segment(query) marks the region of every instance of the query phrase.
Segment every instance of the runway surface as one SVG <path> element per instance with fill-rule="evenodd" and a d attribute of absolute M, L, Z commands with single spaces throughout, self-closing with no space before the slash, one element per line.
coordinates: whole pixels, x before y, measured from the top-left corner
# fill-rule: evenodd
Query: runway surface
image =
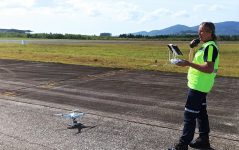
<path fill-rule="evenodd" d="M 11 60 L 0 60 L 0 121 L 0 134 L 1 140 L 0 145 L 0 149 L 55 149 L 59 150 L 70 149 L 99 149 L 118 150 L 125 149 L 146 150 L 167 149 L 167 147 L 176 143 L 180 135 L 182 127 L 184 105 L 187 93 L 186 78 L 186 74 L 169 73 L 154 71 L 142 71 L 104 68 L 52 63 L 31 62 Z M 212 148 L 218 150 L 235 150 L 239 149 L 239 114 L 238 93 L 239 79 L 235 78 L 217 77 L 214 89 L 208 96 L 208 110 L 211 128 L 211 138 Z M 57 113 L 67 112 L 75 109 L 79 109 L 87 114 L 81 121 L 86 127 L 81 129 L 81 133 L 78 133 L 78 129 L 67 129 L 67 123 L 71 121 L 53 115 Z"/>

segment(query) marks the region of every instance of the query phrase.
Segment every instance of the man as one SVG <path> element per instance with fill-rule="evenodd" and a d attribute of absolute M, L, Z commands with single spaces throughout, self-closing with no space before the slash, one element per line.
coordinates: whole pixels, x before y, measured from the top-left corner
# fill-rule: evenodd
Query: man
<path fill-rule="evenodd" d="M 194 58 L 192 62 L 184 60 L 176 65 L 181 66 L 189 66 L 188 75 L 188 84 L 189 90 L 187 100 L 185 107 L 184 116 L 184 125 L 183 132 L 180 138 L 179 143 L 172 148 L 167 149 L 169 150 L 188 150 L 188 145 L 193 148 L 210 148 L 209 137 L 209 130 L 210 132 L 208 117 L 206 107 L 206 99 L 207 93 L 209 93 L 214 83 L 214 79 L 218 70 L 219 58 L 218 48 L 216 42 L 215 27 L 213 23 L 209 22 L 203 22 L 199 27 L 199 32 L 198 32 L 200 40 L 203 42 L 202 46 L 195 52 Z M 197 120 L 199 131 L 199 136 L 196 140 L 192 141 L 193 139 L 196 126 L 196 122 Z"/>

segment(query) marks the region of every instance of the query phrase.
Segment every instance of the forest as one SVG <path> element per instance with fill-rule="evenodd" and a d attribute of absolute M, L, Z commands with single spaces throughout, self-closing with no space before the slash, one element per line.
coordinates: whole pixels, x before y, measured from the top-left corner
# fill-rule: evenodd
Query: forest
<path fill-rule="evenodd" d="M 15 38 L 34 39 L 65 39 L 84 40 L 153 40 L 172 41 L 189 41 L 192 39 L 197 37 L 199 35 L 193 34 L 184 34 L 166 35 L 148 36 L 129 34 L 121 34 L 117 36 L 103 36 L 91 35 L 71 34 L 50 33 L 33 33 L 35 34 L 29 33 L 0 33 L 0 38 Z M 227 35 L 217 35 L 218 41 L 239 41 L 239 35 L 231 35 L 233 36 Z"/>

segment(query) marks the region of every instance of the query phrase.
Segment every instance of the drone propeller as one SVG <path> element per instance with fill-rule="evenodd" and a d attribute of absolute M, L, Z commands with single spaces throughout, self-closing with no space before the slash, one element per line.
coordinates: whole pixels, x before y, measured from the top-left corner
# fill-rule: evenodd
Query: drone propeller
<path fill-rule="evenodd" d="M 76 112 L 81 113 L 79 109 L 75 109 L 73 110 L 67 112 L 69 113 L 61 113 L 55 114 L 53 115 L 60 116 L 64 116 L 65 114 L 76 113 Z"/>
<path fill-rule="evenodd" d="M 75 109 L 70 112 L 80 112 L 80 110 L 79 109 Z"/>
<path fill-rule="evenodd" d="M 54 115 L 59 116 L 66 118 L 75 119 L 79 118 L 79 119 L 83 117 L 85 114 L 85 113 L 79 111 L 79 109 L 75 109 L 77 110 L 70 111 L 69 113 L 59 113 Z"/>
<path fill-rule="evenodd" d="M 60 114 L 53 114 L 56 116 L 63 116 L 65 114 L 62 113 L 58 113 Z"/>

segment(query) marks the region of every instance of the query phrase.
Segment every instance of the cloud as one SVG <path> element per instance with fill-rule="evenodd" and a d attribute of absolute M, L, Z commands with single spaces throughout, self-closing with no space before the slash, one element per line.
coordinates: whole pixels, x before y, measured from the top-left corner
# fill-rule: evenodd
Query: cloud
<path fill-rule="evenodd" d="M 26 9 L 22 8 L 15 8 L 9 9 L 3 8 L 5 9 L 1 9 L 0 12 L 0 16 L 5 16 L 5 17 L 9 16 L 10 17 L 14 17 L 23 16 L 27 14 L 28 12 Z"/>
<path fill-rule="evenodd" d="M 209 7 L 209 11 L 220 11 L 224 9 L 224 6 L 216 4 L 214 5 L 213 5 Z"/>
<path fill-rule="evenodd" d="M 161 8 L 162 9 L 158 9 L 150 12 L 146 11 L 144 11 L 143 16 L 140 20 L 139 22 L 143 23 L 142 22 L 157 20 L 163 17 L 168 17 L 172 15 L 171 11 L 169 9 Z"/>
<path fill-rule="evenodd" d="M 197 5 L 193 7 L 193 11 L 197 12 L 200 11 L 220 11 L 226 8 L 222 5 L 217 5 L 219 4 L 210 5 L 200 4 L 198 5 Z"/>
<path fill-rule="evenodd" d="M 191 0 L 189 5 L 184 5 L 178 1 L 175 5 L 170 5 L 169 2 L 154 1 L 148 2 L 141 0 L 120 0 L 116 1 L 108 0 L 1 0 L 0 7 L 1 26 L 29 27 L 33 30 L 49 31 L 53 32 L 57 30 L 64 31 L 61 28 L 65 27 L 67 31 L 72 30 L 72 32 L 82 31 L 85 32 L 89 29 L 87 32 L 97 32 L 103 30 L 120 30 L 124 32 L 127 30 L 136 30 L 157 28 L 160 26 L 167 26 L 180 23 L 195 24 L 195 21 L 199 21 L 207 19 L 218 18 L 219 13 L 223 9 L 226 15 L 234 10 L 233 14 L 237 14 L 235 9 L 231 9 L 230 5 L 224 5 L 223 3 L 209 4 L 204 3 L 194 4 Z M 228 17 L 232 17 L 236 15 L 231 15 Z"/>
<path fill-rule="evenodd" d="M 119 22 L 131 22 L 142 23 L 150 21 L 154 21 L 159 19 L 162 18 L 173 17 L 173 15 L 172 10 L 164 8 L 160 8 L 151 10 L 146 10 L 142 5 L 141 7 L 137 4 L 124 0 L 113 2 L 109 0 L 93 0 L 89 1 L 81 0 L 66 0 L 66 3 L 74 10 L 76 14 L 82 13 L 85 15 L 89 17 L 98 18 Z M 181 11 L 178 13 L 174 13 L 178 16 L 182 16 L 186 17 L 188 16 L 185 11 Z"/>
<path fill-rule="evenodd" d="M 205 9 L 206 7 L 206 5 L 202 4 L 197 4 L 199 5 L 195 5 L 192 10 L 195 12 L 201 11 Z"/>
<path fill-rule="evenodd" d="M 9 8 L 13 8 L 24 7 L 28 7 L 26 8 L 32 7 L 35 3 L 36 0 L 1 0 L 0 4 L 0 8 L 4 8 L 2 7 Z"/>
<path fill-rule="evenodd" d="M 83 13 L 83 14 L 88 16 L 89 17 L 100 17 L 103 19 L 108 19 L 121 22 L 123 21 L 127 21 L 132 20 L 138 18 L 139 11 L 137 5 L 131 3 L 127 3 L 124 1 L 118 1 L 114 2 L 107 0 L 100 0 L 102 1 L 94 0 L 89 1 L 81 0 L 66 0 L 66 2 L 75 12 L 77 14 Z"/>
<path fill-rule="evenodd" d="M 176 12 L 173 14 L 173 18 L 177 18 L 180 17 L 178 18 L 186 17 L 186 18 L 190 17 L 189 13 L 187 11 L 183 10 L 181 11 Z"/>
<path fill-rule="evenodd" d="M 0 4 L 0 8 L 2 5 L 2 9 L 0 9 L 0 16 L 4 15 L 7 16 L 21 16 L 25 15 L 26 17 L 35 15 L 37 17 L 44 16 L 48 17 L 55 16 L 61 16 L 71 18 L 88 18 L 88 20 L 100 20 L 102 21 L 124 23 L 126 22 L 131 23 L 143 23 L 151 21 L 153 22 L 160 19 L 171 17 L 169 18 L 179 17 L 184 16 L 182 17 L 187 17 L 187 11 L 172 12 L 174 11 L 166 8 L 148 9 L 148 10 L 138 3 L 134 3 L 130 1 L 122 0 L 117 1 L 105 0 L 89 0 L 91 1 L 83 0 L 53 0 L 47 3 L 50 5 L 43 5 L 42 3 L 47 0 L 10 0 L 12 1 L 7 0 L 3 0 Z"/>

